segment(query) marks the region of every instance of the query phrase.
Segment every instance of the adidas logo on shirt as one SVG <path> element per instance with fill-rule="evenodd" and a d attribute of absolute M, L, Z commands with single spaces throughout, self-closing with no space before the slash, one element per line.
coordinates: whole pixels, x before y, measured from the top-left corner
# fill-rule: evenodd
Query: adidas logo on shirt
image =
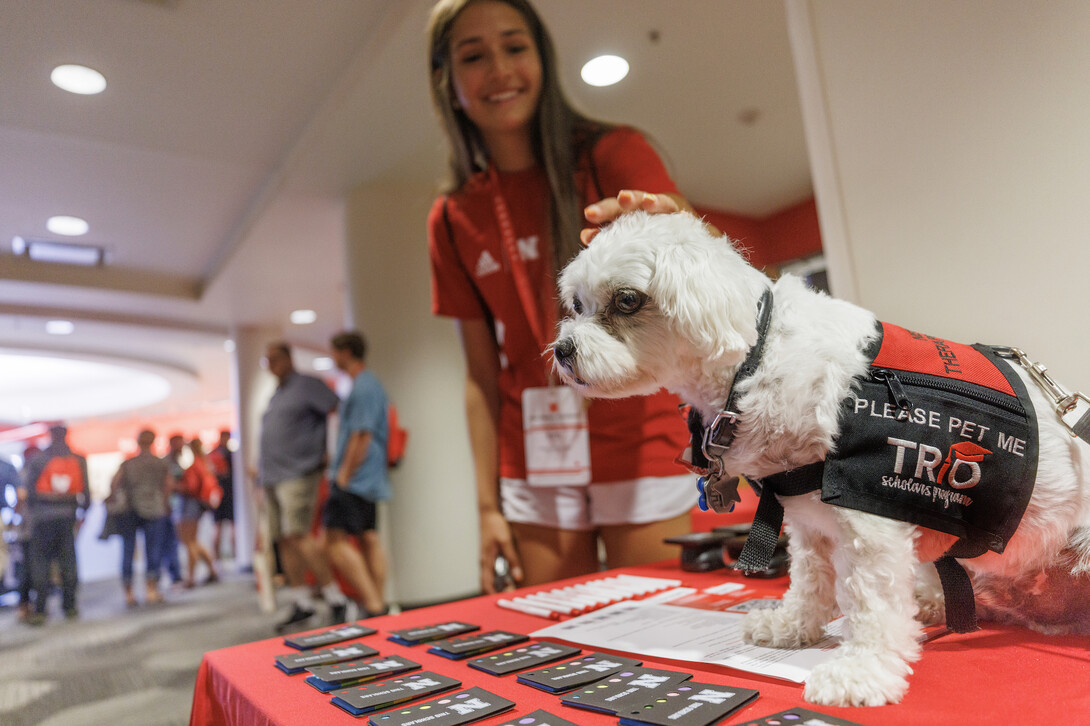
<path fill-rule="evenodd" d="M 480 278 L 501 270 L 501 266 L 493 256 L 487 250 L 483 251 L 478 259 L 475 270 L 475 277 Z"/>

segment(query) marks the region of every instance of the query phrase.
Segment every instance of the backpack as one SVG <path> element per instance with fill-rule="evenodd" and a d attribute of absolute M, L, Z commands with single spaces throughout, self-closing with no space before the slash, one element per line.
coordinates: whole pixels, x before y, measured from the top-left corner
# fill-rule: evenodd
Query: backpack
<path fill-rule="evenodd" d="M 387 442 L 387 467 L 392 468 L 397 467 L 404 456 L 408 437 L 408 431 L 400 426 L 397 410 L 394 405 L 389 404 L 387 410 L 388 437 Z"/>
<path fill-rule="evenodd" d="M 223 490 L 215 476 L 202 462 L 194 461 L 193 465 L 186 469 L 182 478 L 182 493 L 186 496 L 196 499 L 210 509 L 216 509 L 222 501 L 223 495 Z"/>
<path fill-rule="evenodd" d="M 35 484 L 34 490 L 36 495 L 42 499 L 59 500 L 76 500 L 86 492 L 86 483 L 79 457 L 70 454 L 53 457 L 45 465 Z"/>

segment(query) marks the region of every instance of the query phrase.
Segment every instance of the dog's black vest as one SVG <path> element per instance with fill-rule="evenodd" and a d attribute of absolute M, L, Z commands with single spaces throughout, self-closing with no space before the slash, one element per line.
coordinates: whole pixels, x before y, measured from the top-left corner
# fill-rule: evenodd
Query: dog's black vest
<path fill-rule="evenodd" d="M 960 633 L 976 629 L 971 583 L 956 559 L 976 557 L 989 550 L 1001 553 L 1024 515 L 1036 476 L 1038 445 L 1035 413 L 1022 380 L 991 346 L 958 344 L 879 322 L 878 336 L 864 353 L 871 362 L 868 371 L 854 380 L 852 393 L 841 402 L 836 441 L 826 460 L 759 480 L 761 499 L 750 537 L 737 565 L 741 569 L 761 569 L 782 522 L 782 509 L 772 495 L 791 496 L 819 489 L 825 502 L 923 526 L 958 536 L 958 541 L 936 564 L 947 600 L 947 626 Z"/>
<path fill-rule="evenodd" d="M 825 463 L 822 481 L 822 501 L 905 521 L 958 536 L 960 557 L 974 557 L 988 550 L 1001 553 L 1018 526 L 1031 495 L 1037 467 L 1038 447 L 1035 413 L 1020 376 L 988 346 L 956 344 L 882 322 L 880 334 L 866 353 L 871 360 L 869 374 L 855 379 L 853 393 L 841 403 L 838 437 Z"/>

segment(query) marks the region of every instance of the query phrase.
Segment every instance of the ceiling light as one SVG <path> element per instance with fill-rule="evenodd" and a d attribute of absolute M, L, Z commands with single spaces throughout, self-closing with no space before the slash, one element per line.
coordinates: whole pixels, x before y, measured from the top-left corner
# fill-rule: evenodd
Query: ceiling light
<path fill-rule="evenodd" d="M 226 339 L 223 344 L 224 351 L 228 353 L 234 353 L 236 349 L 236 345 L 234 339 Z"/>
<path fill-rule="evenodd" d="M 583 67 L 581 71 L 582 78 L 587 84 L 598 87 L 613 85 L 623 79 L 628 73 L 630 64 L 623 58 L 612 55 L 601 55 L 587 62 Z"/>
<path fill-rule="evenodd" d="M 101 247 L 43 240 L 24 240 L 23 245 L 26 255 L 33 260 L 41 262 L 58 263 L 88 266 L 94 266 L 104 263 L 104 252 Z"/>
<path fill-rule="evenodd" d="M 106 80 L 102 74 L 95 70 L 81 65 L 60 65 L 53 69 L 50 76 L 53 83 L 62 90 L 81 95 L 92 95 L 100 93 L 106 89 Z"/>
<path fill-rule="evenodd" d="M 89 229 L 88 223 L 82 218 L 71 216 L 58 215 L 48 218 L 46 225 L 48 230 L 53 233 L 64 236 L 81 236 L 87 233 Z"/>
<path fill-rule="evenodd" d="M 318 357 L 314 359 L 312 365 L 314 370 L 319 371 L 325 371 L 332 370 L 335 366 L 333 359 L 324 355 L 323 357 Z"/>
<path fill-rule="evenodd" d="M 15 235 L 12 239 L 12 253 L 16 255 L 21 255 L 25 253 L 27 249 L 27 244 L 25 239 L 21 236 Z"/>
<path fill-rule="evenodd" d="M 51 320 L 45 323 L 45 330 L 48 334 L 57 335 L 68 335 L 73 333 L 75 326 L 71 321 L 65 320 Z"/>
<path fill-rule="evenodd" d="M 313 324 L 317 319 L 317 315 L 314 310 L 306 309 L 294 310 L 290 315 L 290 321 L 294 324 L 300 325 Z"/>

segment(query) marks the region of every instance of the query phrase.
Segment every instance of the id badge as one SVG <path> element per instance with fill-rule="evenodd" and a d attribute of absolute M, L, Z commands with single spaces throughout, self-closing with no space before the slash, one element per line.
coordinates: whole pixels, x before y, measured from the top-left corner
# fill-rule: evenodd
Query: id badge
<path fill-rule="evenodd" d="M 576 391 L 565 386 L 525 388 L 522 398 L 527 484 L 537 487 L 576 486 L 589 484 L 591 479 L 588 421 L 584 400 Z"/>

